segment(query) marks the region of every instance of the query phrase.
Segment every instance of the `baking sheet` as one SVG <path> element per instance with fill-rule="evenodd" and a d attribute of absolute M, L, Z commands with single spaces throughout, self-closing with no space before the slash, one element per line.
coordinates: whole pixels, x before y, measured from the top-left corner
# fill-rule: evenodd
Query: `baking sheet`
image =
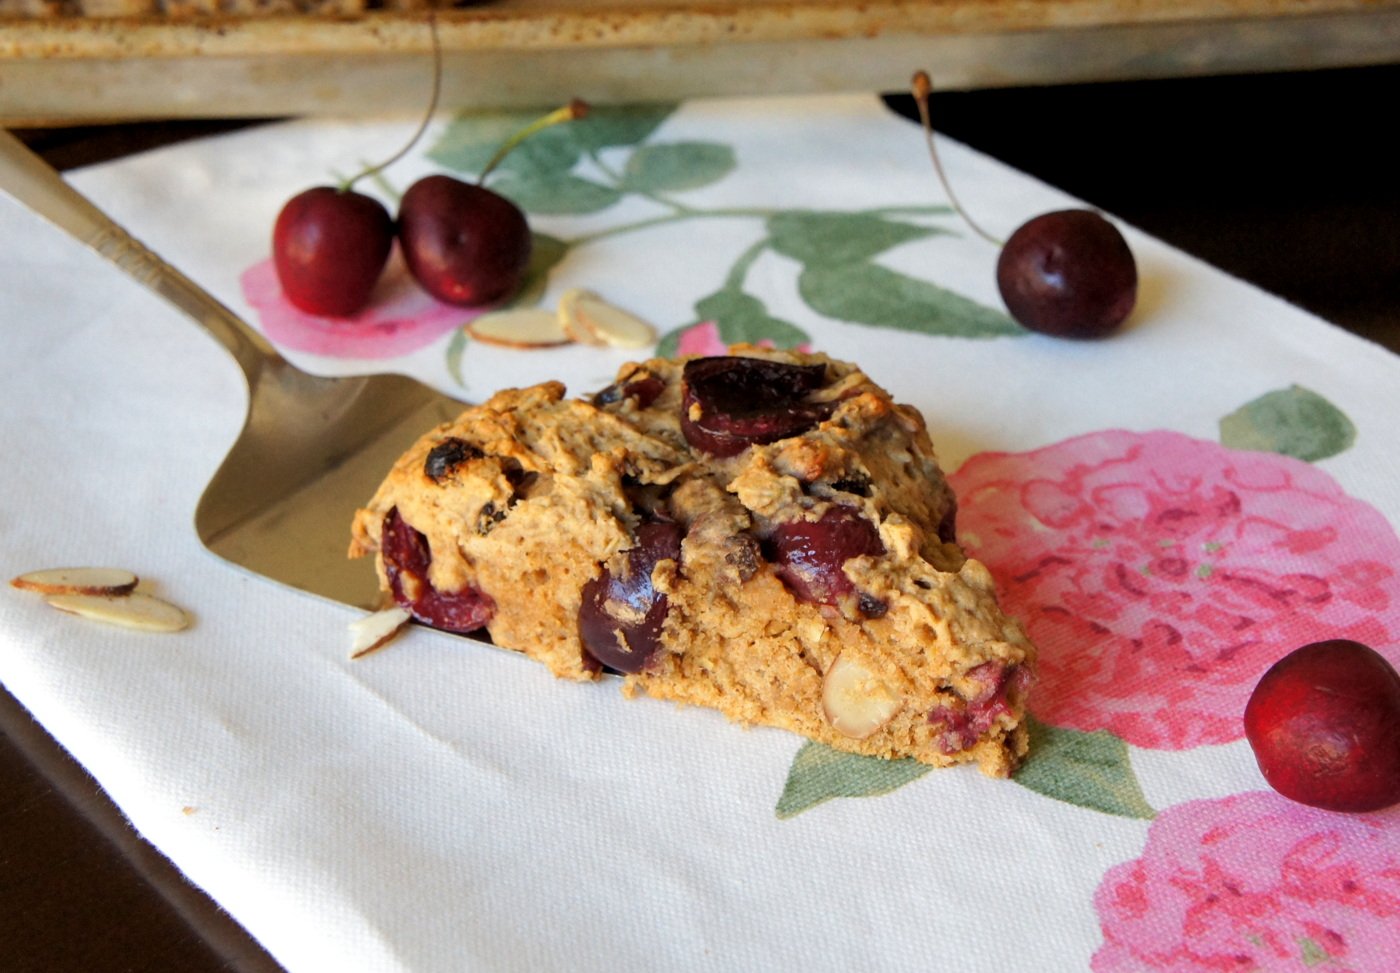
<path fill-rule="evenodd" d="M 1104 0 L 1049 2 L 1045 0 L 808 0 L 691 4 L 678 0 L 501 0 L 436 14 L 444 59 L 444 108 L 544 105 L 572 95 L 600 103 L 726 95 L 903 90 L 914 68 L 929 69 L 938 87 L 947 89 L 1166 77 L 1388 63 L 1400 57 L 1400 0 L 1234 0 L 1228 3 Z M 251 117 L 296 114 L 371 114 L 424 106 L 432 45 L 425 13 L 379 11 L 344 17 L 274 16 L 170 19 L 0 18 L 0 120 L 13 126 L 156 118 Z"/>

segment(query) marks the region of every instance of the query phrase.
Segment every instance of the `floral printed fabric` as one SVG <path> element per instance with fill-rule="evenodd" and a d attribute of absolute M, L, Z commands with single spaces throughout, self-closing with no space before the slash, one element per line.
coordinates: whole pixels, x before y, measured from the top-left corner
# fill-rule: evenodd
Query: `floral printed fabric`
<path fill-rule="evenodd" d="M 1108 872 L 1094 900 L 1106 940 L 1092 960 L 1095 973 L 1129 973 L 1140 970 L 1181 971 L 1327 970 L 1337 973 L 1391 973 L 1400 957 L 1400 808 L 1361 817 L 1333 814 L 1299 806 L 1269 792 L 1247 792 L 1222 799 L 1190 802 L 1165 810 L 1151 826 L 1143 855 Z"/>
<path fill-rule="evenodd" d="M 1243 705 L 1262 671 L 1288 651 L 1310 641 L 1341 636 L 1370 644 L 1400 663 L 1400 538 L 1376 509 L 1345 494 L 1326 472 L 1305 462 L 1269 453 L 1240 451 L 1171 432 L 1104 431 L 1020 454 L 981 454 L 970 459 L 951 479 L 960 499 L 959 536 L 964 545 L 993 569 L 1008 608 L 1024 621 L 1041 651 L 1040 680 L 1032 700 L 1035 714 L 1046 723 L 1088 731 L 1106 729 L 1135 746 L 1175 750 L 1241 739 Z"/>
<path fill-rule="evenodd" d="M 19 598 L 5 603 L 0 677 L 80 757 L 149 837 L 293 970 L 612 969 L 917 969 L 1122 971 L 1400 970 L 1397 811 L 1351 817 L 1294 806 L 1264 789 L 1237 722 L 1253 683 L 1271 661 L 1306 640 L 1348 634 L 1400 661 L 1400 486 L 1392 418 L 1400 408 L 1398 360 L 1124 226 L 1144 280 L 1140 310 L 1108 341 L 1067 343 L 1024 332 L 1003 314 L 994 283 L 995 248 L 965 231 L 936 185 L 918 130 L 868 97 L 796 97 L 599 108 L 585 123 L 550 129 L 488 182 L 528 212 L 537 256 L 516 306 L 553 307 L 565 289 L 585 286 L 658 326 L 656 349 L 559 348 L 531 353 L 490 345 L 463 327 L 478 311 L 434 303 L 393 262 L 371 309 L 347 322 L 301 315 L 284 302 L 267 261 L 269 229 L 282 201 L 399 143 L 416 125 L 302 120 L 203 140 L 71 175 L 87 193 L 314 372 L 406 371 L 474 401 L 500 387 L 561 378 L 576 395 L 605 386 L 629 356 L 715 353 L 735 341 L 804 346 L 855 362 L 921 411 L 962 499 L 960 538 L 995 570 L 1007 608 L 1024 619 L 1043 650 L 1030 757 L 1011 782 L 841 754 L 775 731 L 742 733 L 709 715 L 559 684 L 514 659 L 416 629 L 393 650 L 347 661 L 344 608 L 292 597 L 209 559 L 172 508 L 193 503 L 241 417 L 227 362 L 125 292 L 67 243 L 43 259 L 43 232 L 8 209 L 16 367 L 0 392 L 19 421 L 2 427 L 16 469 L 88 469 L 93 441 L 107 444 L 101 477 L 11 478 L 7 546 L 19 570 L 93 546 L 175 588 L 203 619 L 183 648 L 115 652 L 107 632 L 57 622 Z M 444 117 L 418 150 L 362 186 L 390 206 L 418 176 L 444 171 L 472 180 L 500 141 L 536 112 Z M 1004 235 L 1032 214 L 1082 204 L 945 139 L 942 156 L 964 202 Z M 94 287 L 63 291 L 79 271 Z"/>

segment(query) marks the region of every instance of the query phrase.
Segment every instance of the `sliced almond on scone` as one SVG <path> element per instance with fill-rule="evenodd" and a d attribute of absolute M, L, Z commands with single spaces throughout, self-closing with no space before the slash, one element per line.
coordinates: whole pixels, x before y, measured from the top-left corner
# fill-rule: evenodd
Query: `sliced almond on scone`
<path fill-rule="evenodd" d="M 122 595 L 134 590 L 139 580 L 135 574 L 125 569 L 102 567 L 80 567 L 47 569 L 29 572 L 12 579 L 11 585 L 20 589 L 47 594 Z"/>
<path fill-rule="evenodd" d="M 121 595 L 68 594 L 51 595 L 46 600 L 49 605 L 61 611 L 104 623 L 149 632 L 175 632 L 185 629 L 191 623 L 188 614 L 176 605 L 144 592 L 132 592 Z"/>
<path fill-rule="evenodd" d="M 401 630 L 409 620 L 411 616 L 407 610 L 398 605 L 371 613 L 356 620 L 349 625 L 352 640 L 351 653 L 352 659 L 361 657 L 389 643 Z"/>
<path fill-rule="evenodd" d="M 557 314 L 542 308 L 517 308 L 485 313 L 467 324 L 466 329 L 470 336 L 485 343 L 519 349 L 554 347 L 570 344 L 573 340 L 564 330 Z"/>
<path fill-rule="evenodd" d="M 635 315 L 606 301 L 595 293 L 581 288 L 574 288 L 565 292 L 559 299 L 558 316 L 563 330 L 579 342 L 596 345 L 623 348 L 641 348 L 654 344 L 658 335 L 652 325 Z"/>
<path fill-rule="evenodd" d="M 823 713 L 831 726 L 844 736 L 857 740 L 869 737 L 890 721 L 900 708 L 900 702 L 885 684 L 861 664 L 849 659 L 844 654 L 837 656 L 825 675 L 822 690 Z"/>

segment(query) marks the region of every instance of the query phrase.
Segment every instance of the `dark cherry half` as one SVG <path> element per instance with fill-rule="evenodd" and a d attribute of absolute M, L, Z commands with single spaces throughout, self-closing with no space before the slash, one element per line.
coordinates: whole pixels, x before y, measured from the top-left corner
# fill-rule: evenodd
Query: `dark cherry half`
<path fill-rule="evenodd" d="M 801 365 L 735 356 L 718 356 L 692 360 L 684 365 L 681 428 L 690 446 L 717 457 L 735 456 L 750 445 L 770 443 L 803 433 L 831 415 L 833 404 L 804 402 L 808 395 L 826 384 L 825 365 Z"/>
<path fill-rule="evenodd" d="M 864 555 L 881 555 L 886 552 L 875 525 L 850 506 L 833 505 L 816 521 L 801 520 L 777 525 L 765 544 L 765 553 L 778 569 L 779 576 L 799 599 L 808 602 L 832 605 L 855 589 L 841 567 L 851 558 Z M 882 613 L 873 598 L 861 609 L 871 615 Z"/>
<path fill-rule="evenodd" d="M 395 506 L 385 517 L 381 542 L 381 551 L 392 594 L 396 602 L 405 608 L 418 620 L 432 627 L 455 633 L 473 632 L 485 626 L 495 614 L 495 603 L 487 594 L 469 586 L 457 592 L 439 592 L 428 581 L 428 569 L 431 563 L 431 553 L 425 536 L 403 520 Z"/>
<path fill-rule="evenodd" d="M 583 587 L 578 621 L 580 638 L 587 656 L 603 666 L 621 673 L 635 673 L 643 670 L 654 658 L 660 647 L 661 632 L 669 608 L 667 597 L 655 589 L 652 580 L 653 569 L 663 560 L 680 560 L 682 534 L 680 526 L 667 520 L 643 523 L 637 530 L 636 545 L 627 551 L 623 571 L 617 576 L 605 567 Z"/>

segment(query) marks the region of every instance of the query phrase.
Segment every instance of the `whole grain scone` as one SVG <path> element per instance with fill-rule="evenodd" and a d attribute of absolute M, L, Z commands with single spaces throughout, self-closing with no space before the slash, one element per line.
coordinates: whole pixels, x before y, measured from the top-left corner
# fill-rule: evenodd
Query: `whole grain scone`
<path fill-rule="evenodd" d="M 502 392 L 425 435 L 401 458 L 353 525 L 352 556 L 375 555 L 382 587 L 423 622 L 452 631 L 488 630 L 494 643 L 542 661 L 559 677 L 584 680 L 619 672 L 624 691 L 715 708 L 737 722 L 781 727 L 844 751 L 942 765 L 974 761 L 990 776 L 1007 776 L 1027 749 L 1023 712 L 1036 652 L 1018 624 L 1000 611 L 986 567 L 964 555 L 953 539 L 955 500 L 940 470 L 921 414 L 897 403 L 855 366 L 819 355 L 737 346 L 729 356 L 651 361 L 624 366 L 613 385 L 588 399 L 567 399 L 559 382 Z"/>

